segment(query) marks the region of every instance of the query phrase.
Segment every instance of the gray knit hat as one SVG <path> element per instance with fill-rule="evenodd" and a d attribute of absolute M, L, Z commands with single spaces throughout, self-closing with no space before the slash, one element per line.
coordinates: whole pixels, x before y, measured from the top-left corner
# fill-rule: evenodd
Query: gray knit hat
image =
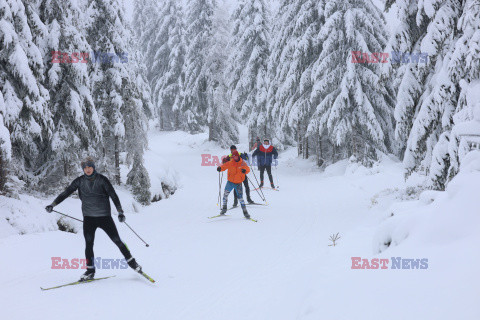
<path fill-rule="evenodd" d="M 85 169 L 85 167 L 93 167 L 91 168 L 95 169 L 95 163 L 93 159 L 94 158 L 88 157 L 86 158 L 81 163 L 81 164 L 82 169 Z"/>

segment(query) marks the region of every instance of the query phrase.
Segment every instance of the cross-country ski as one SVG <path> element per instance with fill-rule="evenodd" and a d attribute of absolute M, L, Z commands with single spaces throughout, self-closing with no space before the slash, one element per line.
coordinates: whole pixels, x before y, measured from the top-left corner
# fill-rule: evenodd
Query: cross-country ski
<path fill-rule="evenodd" d="M 95 281 L 111 278 L 116 276 L 106 276 L 108 277 L 94 278 L 86 280 L 80 280 L 73 282 L 56 286 L 52 287 L 46 288 L 41 287 L 41 290 L 44 291 L 61 288 L 63 287 L 76 285 L 81 284 L 89 283 Z"/>

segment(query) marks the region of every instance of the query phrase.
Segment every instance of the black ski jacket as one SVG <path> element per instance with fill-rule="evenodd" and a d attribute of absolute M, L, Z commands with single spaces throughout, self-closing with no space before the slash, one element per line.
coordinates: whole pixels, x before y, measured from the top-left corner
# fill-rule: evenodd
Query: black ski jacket
<path fill-rule="evenodd" d="M 110 202 L 109 198 L 111 198 L 118 212 L 123 212 L 119 199 L 113 187 L 108 178 L 95 172 L 90 177 L 84 175 L 77 178 L 54 200 L 53 205 L 58 205 L 75 191 L 78 189 L 78 193 L 82 203 L 82 210 L 83 216 L 97 217 L 110 216 L 111 212 Z"/>

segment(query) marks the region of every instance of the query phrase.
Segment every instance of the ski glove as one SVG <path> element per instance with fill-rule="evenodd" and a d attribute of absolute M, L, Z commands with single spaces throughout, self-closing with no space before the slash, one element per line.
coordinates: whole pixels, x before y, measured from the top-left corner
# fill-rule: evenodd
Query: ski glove
<path fill-rule="evenodd" d="M 122 223 L 125 222 L 126 218 L 124 214 L 122 213 L 124 212 L 120 212 L 118 216 L 119 223 L 120 222 Z"/>
<path fill-rule="evenodd" d="M 51 213 L 53 210 L 53 205 L 49 205 L 45 207 L 45 210 L 49 213 Z"/>
<path fill-rule="evenodd" d="M 241 169 L 241 172 L 245 174 L 246 173 L 246 169 Z"/>
<path fill-rule="evenodd" d="M 220 172 L 221 172 L 221 167 L 217 167 L 217 171 Z"/>

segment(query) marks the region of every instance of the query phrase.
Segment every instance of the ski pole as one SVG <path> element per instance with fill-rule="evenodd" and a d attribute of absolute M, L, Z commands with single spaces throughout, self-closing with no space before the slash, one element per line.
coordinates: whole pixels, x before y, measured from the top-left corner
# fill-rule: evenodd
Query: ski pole
<path fill-rule="evenodd" d="M 257 183 L 258 189 L 257 187 L 257 191 L 259 188 L 262 194 L 264 199 L 265 199 L 265 197 L 263 194 L 263 190 L 259 187 L 259 183 L 254 171 L 255 170 L 251 170 L 251 172 L 253 172 L 255 179 Z M 267 200 L 263 200 L 265 201 Z"/>
<path fill-rule="evenodd" d="M 219 173 L 219 194 L 217 203 L 217 207 L 221 202 L 221 186 L 223 179 L 223 172 L 221 172 L 221 176 L 219 171 Z"/>
<path fill-rule="evenodd" d="M 278 164 L 278 162 L 276 162 L 275 169 L 275 174 L 277 178 L 276 177 L 277 183 L 277 188 L 279 188 L 279 181 L 277 168 Z"/>
<path fill-rule="evenodd" d="M 84 221 L 77 218 L 64 214 L 55 210 L 52 210 L 52 211 L 64 216 L 71 218 L 78 221 L 82 222 Z"/>
<path fill-rule="evenodd" d="M 126 222 L 122 222 L 126 224 L 129 229 L 130 227 L 130 229 L 140 240 L 146 244 L 146 247 L 149 247 L 149 243 L 148 245 L 133 229 L 126 223 Z"/>
<path fill-rule="evenodd" d="M 262 200 L 266 203 L 267 203 L 267 202 L 264 196 L 263 197 L 262 199 L 262 195 L 258 192 L 258 189 L 262 190 L 260 189 L 262 188 L 255 188 L 255 192 L 256 190 Z M 247 177 L 249 176 L 246 176 L 248 180 L 249 180 L 252 185 L 253 186 L 255 187 L 254 183 L 252 182 L 250 178 Z M 261 193 L 263 194 L 263 192 Z"/>

